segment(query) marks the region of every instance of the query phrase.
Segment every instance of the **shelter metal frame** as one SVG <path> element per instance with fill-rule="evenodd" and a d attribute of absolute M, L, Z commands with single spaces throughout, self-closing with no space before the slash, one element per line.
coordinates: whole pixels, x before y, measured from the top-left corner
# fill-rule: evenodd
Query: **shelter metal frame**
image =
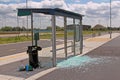
<path fill-rule="evenodd" d="M 80 53 L 82 54 L 83 45 L 83 41 L 82 26 L 82 19 L 83 15 L 69 11 L 57 8 L 53 9 L 49 8 L 19 8 L 18 11 L 18 16 L 26 16 L 31 15 L 31 28 L 32 42 L 32 46 L 33 44 L 33 33 L 34 35 L 33 30 L 33 13 L 41 13 L 49 15 L 52 15 L 52 53 L 53 67 L 57 66 L 56 65 L 56 16 L 63 16 L 64 18 L 64 43 L 65 57 L 67 60 L 67 23 L 66 25 L 67 21 L 67 17 L 72 18 L 73 18 L 73 22 L 74 28 L 75 26 L 75 19 L 81 20 L 80 21 Z M 75 27 L 74 29 L 74 36 L 73 36 L 74 38 L 73 43 L 74 43 L 73 46 L 74 44 L 73 49 L 74 55 L 76 55 L 75 49 Z"/>

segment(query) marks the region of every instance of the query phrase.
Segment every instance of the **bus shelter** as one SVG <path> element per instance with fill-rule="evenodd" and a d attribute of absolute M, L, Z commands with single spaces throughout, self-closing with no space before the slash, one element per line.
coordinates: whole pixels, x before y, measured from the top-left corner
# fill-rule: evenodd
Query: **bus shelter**
<path fill-rule="evenodd" d="M 42 13 L 47 15 L 51 15 L 52 17 L 51 21 L 52 19 L 52 57 L 53 67 L 57 66 L 56 65 L 56 16 L 62 16 L 64 19 L 64 48 L 65 56 L 66 60 L 68 56 L 67 47 L 67 23 L 66 25 L 67 21 L 67 18 L 72 18 L 73 20 L 73 25 L 74 33 L 73 38 L 74 36 L 73 42 L 73 46 L 72 44 L 73 50 L 74 55 L 76 55 L 75 44 L 76 41 L 79 41 L 80 46 L 79 50 L 80 48 L 80 52 L 78 53 L 82 54 L 83 46 L 83 41 L 82 26 L 82 19 L 83 15 L 69 11 L 57 8 L 52 9 L 50 8 L 19 8 L 18 11 L 18 16 L 31 16 L 31 28 L 32 46 L 33 44 L 33 40 L 34 42 L 33 37 L 34 39 L 33 34 L 34 36 L 33 27 L 33 14 L 36 13 Z M 75 22 L 76 19 L 79 20 L 79 26 L 76 27 Z"/>

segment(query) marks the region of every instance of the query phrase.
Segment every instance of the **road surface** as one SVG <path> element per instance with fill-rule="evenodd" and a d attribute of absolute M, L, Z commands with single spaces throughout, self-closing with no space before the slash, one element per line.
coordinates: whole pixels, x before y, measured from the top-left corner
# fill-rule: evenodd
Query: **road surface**
<path fill-rule="evenodd" d="M 5 56 L 6 56 L 19 53 L 24 52 L 28 51 L 27 50 L 27 46 L 31 46 L 31 42 L 30 41 L 28 42 L 22 42 L 18 43 L 6 44 L 0 45 L 0 57 Z M 46 47 L 50 47 L 52 44 L 50 40 L 40 40 L 39 42 L 38 40 L 38 45 L 42 47 L 42 48 Z M 60 42 L 57 41 L 57 44 L 63 43 L 59 41 Z"/>
<path fill-rule="evenodd" d="M 0 47 L 0 57 L 6 56 L 19 53 L 24 52 L 28 51 L 27 50 L 27 46 L 31 46 L 31 41 L 26 42 L 15 43 L 9 44 L 1 44 Z M 53 44 L 52 43 L 50 40 L 40 40 L 39 42 L 38 40 L 38 45 L 42 47 L 42 48 L 49 47 Z M 91 33 L 90 35 L 86 35 L 82 38 L 86 39 L 92 37 Z M 64 41 L 58 41 L 55 43 L 60 44 L 64 42 Z M 68 40 L 73 40 L 73 37 L 68 37 Z M 103 35 L 107 33 L 105 33 L 100 34 Z M 63 38 L 59 38 L 62 39 L 63 40 Z M 97 34 L 96 36 L 98 36 Z"/>

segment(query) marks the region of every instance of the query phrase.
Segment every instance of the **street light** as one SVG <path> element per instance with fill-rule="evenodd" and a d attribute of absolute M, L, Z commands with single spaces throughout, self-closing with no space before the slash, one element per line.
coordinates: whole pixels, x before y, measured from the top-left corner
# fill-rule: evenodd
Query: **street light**
<path fill-rule="evenodd" d="M 3 27 L 2 15 L 1 14 L 0 20 L 1 24 L 0 27 Z"/>
<path fill-rule="evenodd" d="M 6 28 L 6 24 L 7 20 L 6 22 L 7 18 L 6 20 L 6 15 L 4 15 L 4 21 L 5 19 L 4 24 Z"/>
<path fill-rule="evenodd" d="M 19 27 L 19 20 L 18 15 L 16 15 L 16 19 L 17 23 L 16 21 L 16 27 Z M 17 13 L 17 10 L 12 10 L 16 13 Z"/>
<path fill-rule="evenodd" d="M 27 33 L 27 39 L 28 37 L 28 15 L 27 17 L 27 23 L 26 27 L 27 25 L 27 31 L 26 29 Z M 26 0 L 26 8 L 28 8 L 28 0 Z"/>
<path fill-rule="evenodd" d="M 111 29 L 112 31 L 111 24 L 111 0 L 110 1 L 110 40 L 112 37 L 112 32 Z"/>
<path fill-rule="evenodd" d="M 16 14 L 16 28 L 18 27 L 21 28 L 19 26 L 19 18 L 17 14 L 17 10 L 13 10 Z M 18 37 L 20 34 L 20 29 L 18 31 L 19 31 Z M 16 32 L 17 30 L 18 29 L 15 30 Z"/>
<path fill-rule="evenodd" d="M 28 0 L 26 0 L 26 9 L 28 6 Z"/>

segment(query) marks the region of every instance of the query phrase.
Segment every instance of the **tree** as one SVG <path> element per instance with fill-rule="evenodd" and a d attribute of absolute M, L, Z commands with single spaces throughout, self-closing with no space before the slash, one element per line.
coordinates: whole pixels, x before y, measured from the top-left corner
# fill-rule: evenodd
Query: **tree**
<path fill-rule="evenodd" d="M 26 31 L 26 29 L 27 28 L 23 27 L 22 26 L 21 31 Z"/>
<path fill-rule="evenodd" d="M 56 25 L 56 30 L 59 31 L 65 30 L 64 29 L 64 28 L 57 26 Z"/>
<path fill-rule="evenodd" d="M 64 28 L 57 26 L 56 25 L 56 30 L 59 31 L 60 31 L 64 30 Z M 52 30 L 52 28 L 53 27 L 49 26 L 45 29 L 48 30 Z"/>
<path fill-rule="evenodd" d="M 49 26 L 45 29 L 48 30 L 52 30 L 52 27 Z"/>
<path fill-rule="evenodd" d="M 22 29 L 19 27 L 14 27 L 13 26 L 12 31 L 20 31 Z"/>
<path fill-rule="evenodd" d="M 2 31 L 12 31 L 12 27 L 8 26 L 4 26 L 6 27 L 2 27 L 1 30 Z"/>

